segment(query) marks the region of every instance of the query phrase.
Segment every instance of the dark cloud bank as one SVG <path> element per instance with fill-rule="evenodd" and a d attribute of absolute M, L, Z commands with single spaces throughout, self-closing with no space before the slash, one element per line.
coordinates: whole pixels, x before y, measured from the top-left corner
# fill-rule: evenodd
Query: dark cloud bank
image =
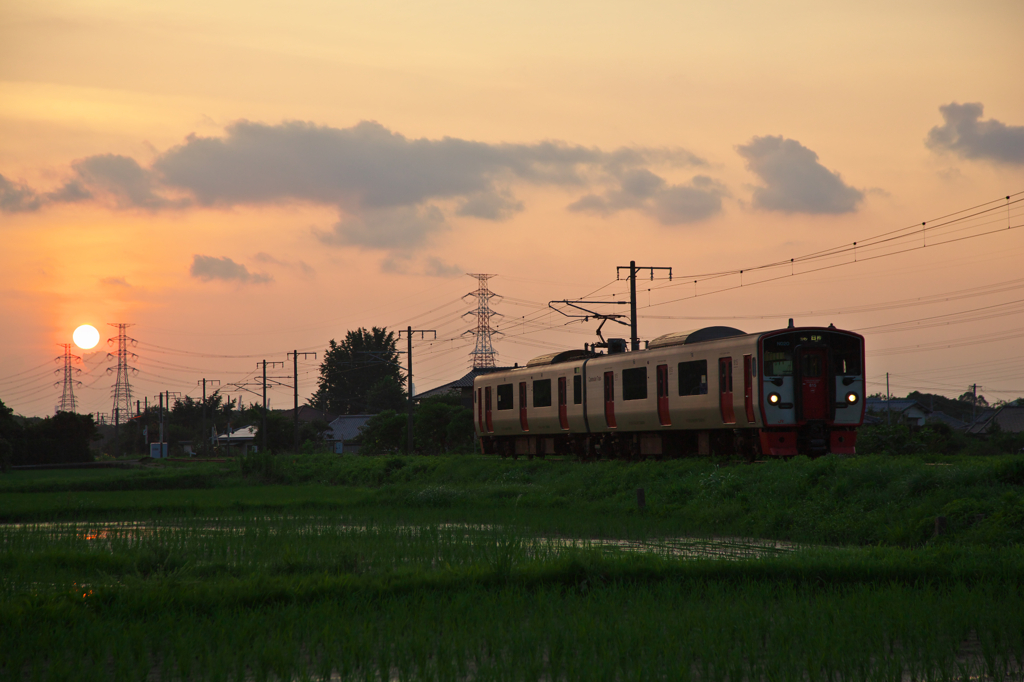
<path fill-rule="evenodd" d="M 60 190 L 45 195 L 0 176 L 0 211 L 34 211 L 53 203 L 101 199 L 121 209 L 166 210 L 191 206 L 226 207 L 299 201 L 338 207 L 340 219 L 331 229 L 316 234 L 324 243 L 382 249 L 415 249 L 447 227 L 442 201 L 456 215 L 488 221 L 505 221 L 526 208 L 512 190 L 517 185 L 556 187 L 583 193 L 603 186 L 604 194 L 589 193 L 571 208 L 606 214 L 629 208 L 647 212 L 668 225 L 702 220 L 720 211 L 724 187 L 702 175 L 685 185 L 671 185 L 651 170 L 651 166 L 703 167 L 705 161 L 682 149 L 625 148 L 611 151 L 556 142 L 528 144 L 489 144 L 448 137 L 437 139 L 411 139 L 370 121 L 342 129 L 297 122 L 272 125 L 242 121 L 228 127 L 223 137 L 189 136 L 184 143 L 161 153 L 148 169 L 129 157 L 109 154 L 89 157 L 72 163 L 70 180 Z"/>
<path fill-rule="evenodd" d="M 995 119 L 981 120 L 984 106 L 980 103 L 959 104 L 954 102 L 939 108 L 945 124 L 931 128 L 926 139 L 927 146 L 933 150 L 950 152 L 967 159 L 989 160 L 1009 164 L 1024 164 L 1024 126 L 1009 126 Z"/>
<path fill-rule="evenodd" d="M 230 125 L 221 137 L 189 136 L 184 142 L 161 153 L 147 168 L 128 156 L 109 154 L 88 157 L 71 163 L 68 181 L 54 192 L 43 193 L 0 175 L 0 212 L 33 212 L 52 204 L 99 201 L 123 210 L 164 211 L 200 206 L 224 208 L 298 202 L 337 208 L 339 219 L 331 228 L 312 231 L 322 244 L 382 250 L 386 255 L 383 267 L 403 272 L 434 236 L 449 229 L 448 214 L 494 223 L 507 220 L 526 208 L 513 190 L 524 185 L 564 189 L 577 197 L 566 209 L 604 217 L 627 210 L 643 213 L 670 227 L 704 221 L 720 213 L 729 189 L 707 174 L 708 162 L 683 149 L 629 147 L 609 151 L 558 142 L 526 144 L 490 144 L 454 138 L 411 139 L 370 121 L 341 129 L 297 121 L 272 125 L 242 121 Z M 820 165 L 816 153 L 790 138 L 757 137 L 736 149 L 763 184 L 754 189 L 753 207 L 766 210 L 823 214 L 855 212 L 865 193 L 844 183 L 839 174 Z M 222 280 L 256 284 L 272 281 L 271 276 L 229 259 L 195 254 L 190 274 L 203 281 Z M 424 273 L 446 276 L 459 269 L 436 258 L 419 258 Z M 661 168 L 694 169 L 688 181 L 674 184 L 654 171 Z M 313 273 L 306 263 L 288 263 L 260 253 L 256 261 Z M 976 123 L 975 128 L 988 136 L 992 122 Z M 967 138 L 959 127 L 952 146 Z M 935 130 L 931 134 L 944 140 L 950 136 Z"/>

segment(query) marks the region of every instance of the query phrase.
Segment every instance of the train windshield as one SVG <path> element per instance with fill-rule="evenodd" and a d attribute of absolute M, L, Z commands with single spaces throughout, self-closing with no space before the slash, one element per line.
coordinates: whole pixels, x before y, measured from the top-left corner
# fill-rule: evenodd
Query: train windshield
<path fill-rule="evenodd" d="M 782 334 L 763 339 L 763 376 L 770 377 L 792 376 L 794 372 L 794 354 L 797 348 L 806 349 L 817 348 L 828 349 L 833 373 L 838 376 L 860 375 L 862 371 L 861 362 L 861 339 L 840 333 L 817 331 L 807 331 Z M 814 358 L 813 362 L 819 362 L 818 356 L 805 356 L 805 361 L 811 361 L 806 358 Z M 820 369 L 815 369 L 812 374 L 820 376 Z M 806 375 L 813 368 L 803 368 Z"/>

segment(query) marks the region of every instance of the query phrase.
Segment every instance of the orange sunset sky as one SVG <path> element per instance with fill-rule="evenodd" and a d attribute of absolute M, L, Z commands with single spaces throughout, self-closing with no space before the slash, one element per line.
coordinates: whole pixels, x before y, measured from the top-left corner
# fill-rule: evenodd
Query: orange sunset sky
<path fill-rule="evenodd" d="M 620 264 L 672 266 L 674 281 L 640 279 L 640 338 L 721 323 L 755 332 L 787 324 L 834 324 L 866 335 L 870 392 L 884 390 L 886 371 L 898 396 L 915 389 L 957 396 L 975 382 L 989 401 L 1024 396 L 1024 228 L 1024 181 L 1023 2 L 996 2 L 351 2 L 14 0 L 0 7 L 0 399 L 21 415 L 51 415 L 60 396 L 53 360 L 79 324 L 91 323 L 110 337 L 110 322 L 133 322 L 135 399 L 169 390 L 197 396 L 199 378 L 220 379 L 225 394 L 257 400 L 231 384 L 253 380 L 258 359 L 283 361 L 289 350 L 317 351 L 358 325 L 436 329 L 438 341 L 416 340 L 414 365 L 417 392 L 460 377 L 469 367 L 472 281 L 465 273 L 491 273 L 501 337 L 494 339 L 500 365 L 596 340 L 594 322 L 568 324 L 545 307 L 553 299 L 622 297 L 628 286 L 614 277 Z M 104 342 L 93 352 L 82 351 L 79 412 L 111 412 L 111 377 Z M 317 360 L 300 363 L 300 399 L 314 391 Z M 290 390 L 271 390 L 271 407 L 291 407 Z M 823 259 L 799 259 L 855 242 L 860 246 Z M 889 242 L 871 238 L 927 222 L 931 230 L 897 232 Z M 794 259 L 794 265 L 756 271 L 755 267 Z M 605 336 L 629 336 L 609 322 Z"/>

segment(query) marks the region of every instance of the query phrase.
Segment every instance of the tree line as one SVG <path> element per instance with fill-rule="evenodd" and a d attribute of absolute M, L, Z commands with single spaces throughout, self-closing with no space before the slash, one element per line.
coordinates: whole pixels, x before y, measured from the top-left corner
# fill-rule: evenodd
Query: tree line
<path fill-rule="evenodd" d="M 247 406 L 216 391 L 203 399 L 187 396 L 173 400 L 163 411 L 151 405 L 115 428 L 111 425 L 98 425 L 90 415 L 63 413 L 43 419 L 14 418 L 12 411 L 0 404 L 0 455 L 8 465 L 18 464 L 92 461 L 96 455 L 139 457 L 148 455 L 148 444 L 158 442 L 162 418 L 164 440 L 173 454 L 182 454 L 186 442 L 200 455 L 224 454 L 213 445 L 215 435 L 250 426 L 255 428 L 255 445 L 263 444 L 266 423 L 266 444 L 273 453 L 294 449 L 294 420 L 276 410 L 264 415 L 261 404 L 251 403 Z M 322 357 L 315 391 L 308 402 L 327 417 L 346 415 L 373 415 L 359 440 L 367 453 L 403 452 L 407 442 L 407 383 L 395 333 L 381 327 L 350 329 L 340 341 L 331 339 Z M 414 407 L 415 451 L 425 453 L 464 451 L 473 446 L 472 411 L 462 406 L 457 396 L 420 400 Z M 327 418 L 300 423 L 300 449 L 310 452 L 325 448 L 329 426 Z"/>

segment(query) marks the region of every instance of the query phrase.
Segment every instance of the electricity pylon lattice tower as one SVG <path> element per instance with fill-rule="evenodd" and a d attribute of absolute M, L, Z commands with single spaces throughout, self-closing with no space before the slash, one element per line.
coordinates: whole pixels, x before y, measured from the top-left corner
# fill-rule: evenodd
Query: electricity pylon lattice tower
<path fill-rule="evenodd" d="M 54 360 L 58 362 L 63 362 L 63 370 L 55 370 L 55 373 L 64 375 L 62 381 L 54 383 L 55 387 L 62 384 L 62 396 L 54 412 L 77 412 L 77 401 L 73 392 L 75 385 L 82 387 L 82 383 L 74 378 L 81 373 L 81 369 L 74 367 L 73 363 L 81 363 L 81 357 L 74 355 L 70 352 L 71 344 L 57 344 L 63 348 L 63 354 Z"/>
<path fill-rule="evenodd" d="M 465 313 L 463 317 L 476 316 L 476 327 L 466 331 L 464 335 L 475 335 L 476 341 L 474 349 L 471 353 L 473 369 L 496 367 L 496 352 L 493 347 L 492 336 L 502 333 L 490 327 L 492 318 L 502 315 L 490 309 L 490 301 L 494 298 L 500 298 L 500 295 L 490 292 L 488 280 L 498 275 L 492 274 L 475 274 L 467 273 L 468 276 L 476 278 L 479 286 L 476 291 L 467 294 L 462 298 L 475 297 L 478 305 L 475 310 Z"/>
<path fill-rule="evenodd" d="M 138 341 L 126 335 L 126 329 L 132 324 L 122 323 L 107 323 L 118 330 L 117 336 L 109 338 L 107 342 L 110 347 L 117 343 L 117 354 L 108 353 L 107 359 L 117 359 L 116 376 L 116 382 L 113 388 L 113 406 L 112 411 L 115 427 L 122 421 L 127 421 L 132 413 L 132 402 L 129 375 L 138 371 L 127 363 L 138 357 L 135 353 L 128 350 L 128 345 L 136 346 Z M 106 372 L 111 373 L 112 368 L 108 368 Z"/>

